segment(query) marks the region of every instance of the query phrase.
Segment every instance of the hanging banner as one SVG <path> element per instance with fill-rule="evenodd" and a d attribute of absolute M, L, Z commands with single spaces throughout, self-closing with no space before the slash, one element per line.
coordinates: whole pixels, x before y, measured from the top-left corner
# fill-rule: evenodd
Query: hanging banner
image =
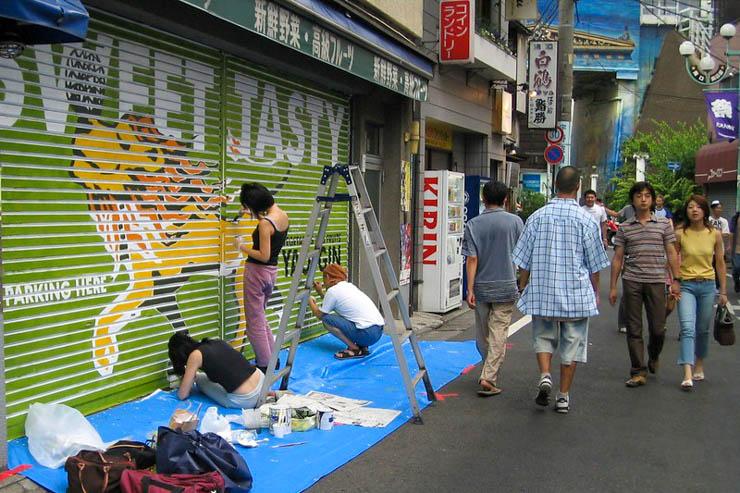
<path fill-rule="evenodd" d="M 725 91 L 721 92 L 706 92 L 705 97 L 707 105 L 707 110 L 710 116 L 717 138 L 722 139 L 735 139 L 738 135 L 738 106 L 739 102 L 738 93 L 733 91 Z"/>
<path fill-rule="evenodd" d="M 441 0 L 440 5 L 439 17 L 440 21 L 439 30 L 439 49 L 440 63 L 474 63 L 474 36 L 475 32 L 474 15 L 474 3 L 470 0 Z"/>
<path fill-rule="evenodd" d="M 537 94 L 529 98 L 528 128 L 552 129 L 556 127 L 557 101 L 557 42 L 551 41 L 532 41 L 530 45 L 529 58 L 529 77 L 528 84 L 530 89 Z"/>
<path fill-rule="evenodd" d="M 533 20 L 538 18 L 537 0 L 506 0 L 506 21 L 517 20 Z"/>

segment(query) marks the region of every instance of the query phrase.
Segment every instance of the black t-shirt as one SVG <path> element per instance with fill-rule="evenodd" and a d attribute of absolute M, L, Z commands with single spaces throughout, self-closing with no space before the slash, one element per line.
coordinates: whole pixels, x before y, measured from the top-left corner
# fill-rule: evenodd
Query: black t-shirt
<path fill-rule="evenodd" d="M 202 354 L 202 368 L 210 380 L 223 386 L 227 392 L 232 393 L 240 386 L 254 373 L 255 369 L 241 354 L 224 341 L 219 339 L 213 339 L 201 343 L 198 348 Z"/>

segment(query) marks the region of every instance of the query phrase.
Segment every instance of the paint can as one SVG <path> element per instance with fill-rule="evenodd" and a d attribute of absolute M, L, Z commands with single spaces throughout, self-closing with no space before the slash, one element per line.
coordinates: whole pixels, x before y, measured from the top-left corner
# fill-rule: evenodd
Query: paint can
<path fill-rule="evenodd" d="M 270 418 L 270 432 L 277 438 L 281 438 L 291 433 L 292 429 L 291 423 L 292 419 L 292 409 L 288 407 L 276 406 L 272 406 L 269 408 Z"/>
<path fill-rule="evenodd" d="M 325 431 L 332 430 L 334 423 L 334 418 L 333 411 L 322 411 L 318 413 L 319 425 L 319 429 Z"/>

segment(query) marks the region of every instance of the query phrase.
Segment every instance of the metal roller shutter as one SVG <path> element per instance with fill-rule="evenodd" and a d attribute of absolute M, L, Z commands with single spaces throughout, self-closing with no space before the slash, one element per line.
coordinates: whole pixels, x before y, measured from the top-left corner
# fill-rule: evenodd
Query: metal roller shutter
<path fill-rule="evenodd" d="M 303 228 L 322 164 L 348 158 L 349 110 L 345 99 L 286 82 L 208 48 L 95 11 L 85 44 L 28 48 L 19 60 L 0 59 L 0 136 L 2 175 L 2 244 L 7 415 L 10 436 L 21 434 L 25 411 L 32 402 L 63 402 L 89 412 L 139 396 L 165 384 L 166 342 L 174 329 L 186 328 L 196 337 L 237 338 L 237 322 L 243 319 L 243 301 L 235 293 L 241 282 L 233 248 L 234 223 L 222 220 L 221 189 L 231 193 L 246 180 L 258 180 L 277 190 L 277 200 L 291 214 L 293 242 Z M 347 259 L 347 214 L 332 222 L 337 258 Z M 276 328 L 280 295 L 270 302 L 270 324 Z M 277 293 L 285 290 L 288 277 L 282 265 Z M 249 235 L 254 225 L 242 220 L 239 232 Z M 225 208 L 230 218 L 239 208 L 232 203 Z M 246 99 L 253 79 L 257 97 Z M 265 125 L 259 124 L 262 111 L 271 116 Z M 244 114 L 251 125 L 244 135 Z M 301 160 L 301 137 L 306 144 Z"/>
<path fill-rule="evenodd" d="M 235 198 L 227 208 L 227 217 L 235 217 L 239 210 L 238 196 L 241 183 L 253 181 L 260 182 L 275 192 L 275 200 L 289 214 L 291 225 L 286 245 L 281 254 L 276 288 L 268 304 L 268 322 L 273 329 L 277 328 L 293 271 L 324 165 L 349 161 L 349 106 L 347 100 L 309 87 L 294 80 L 286 80 L 266 71 L 229 57 L 226 69 L 225 125 L 226 133 L 225 163 L 226 192 Z M 226 337 L 234 340 L 235 346 L 243 345 L 245 321 L 242 306 L 242 290 L 243 260 L 236 257 L 233 241 L 234 235 L 251 233 L 255 222 L 243 219 L 237 223 L 228 221 L 226 228 L 227 265 L 237 274 L 225 279 L 225 323 Z M 348 209 L 346 204 L 339 204 L 334 207 L 321 258 L 321 266 L 332 261 L 347 266 L 348 228 Z M 322 329 L 317 322 L 303 332 L 303 337 L 309 337 Z M 294 316 L 298 307 L 293 307 Z"/>

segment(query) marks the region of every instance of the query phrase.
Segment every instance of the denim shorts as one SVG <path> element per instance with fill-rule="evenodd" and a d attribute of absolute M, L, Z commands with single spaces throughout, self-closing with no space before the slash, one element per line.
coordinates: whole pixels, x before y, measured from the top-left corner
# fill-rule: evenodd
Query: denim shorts
<path fill-rule="evenodd" d="M 561 364 L 568 365 L 574 362 L 586 363 L 587 359 L 588 331 L 588 318 L 561 320 L 533 316 L 533 335 L 534 349 L 536 353 L 548 353 L 553 354 L 558 351 Z"/>
<path fill-rule="evenodd" d="M 327 314 L 322 317 L 321 321 L 325 324 L 338 329 L 350 340 L 357 345 L 361 347 L 368 347 L 377 342 L 380 338 L 383 332 L 383 327 L 378 325 L 374 325 L 367 328 L 358 328 L 355 323 L 345 318 L 335 314 Z"/>

